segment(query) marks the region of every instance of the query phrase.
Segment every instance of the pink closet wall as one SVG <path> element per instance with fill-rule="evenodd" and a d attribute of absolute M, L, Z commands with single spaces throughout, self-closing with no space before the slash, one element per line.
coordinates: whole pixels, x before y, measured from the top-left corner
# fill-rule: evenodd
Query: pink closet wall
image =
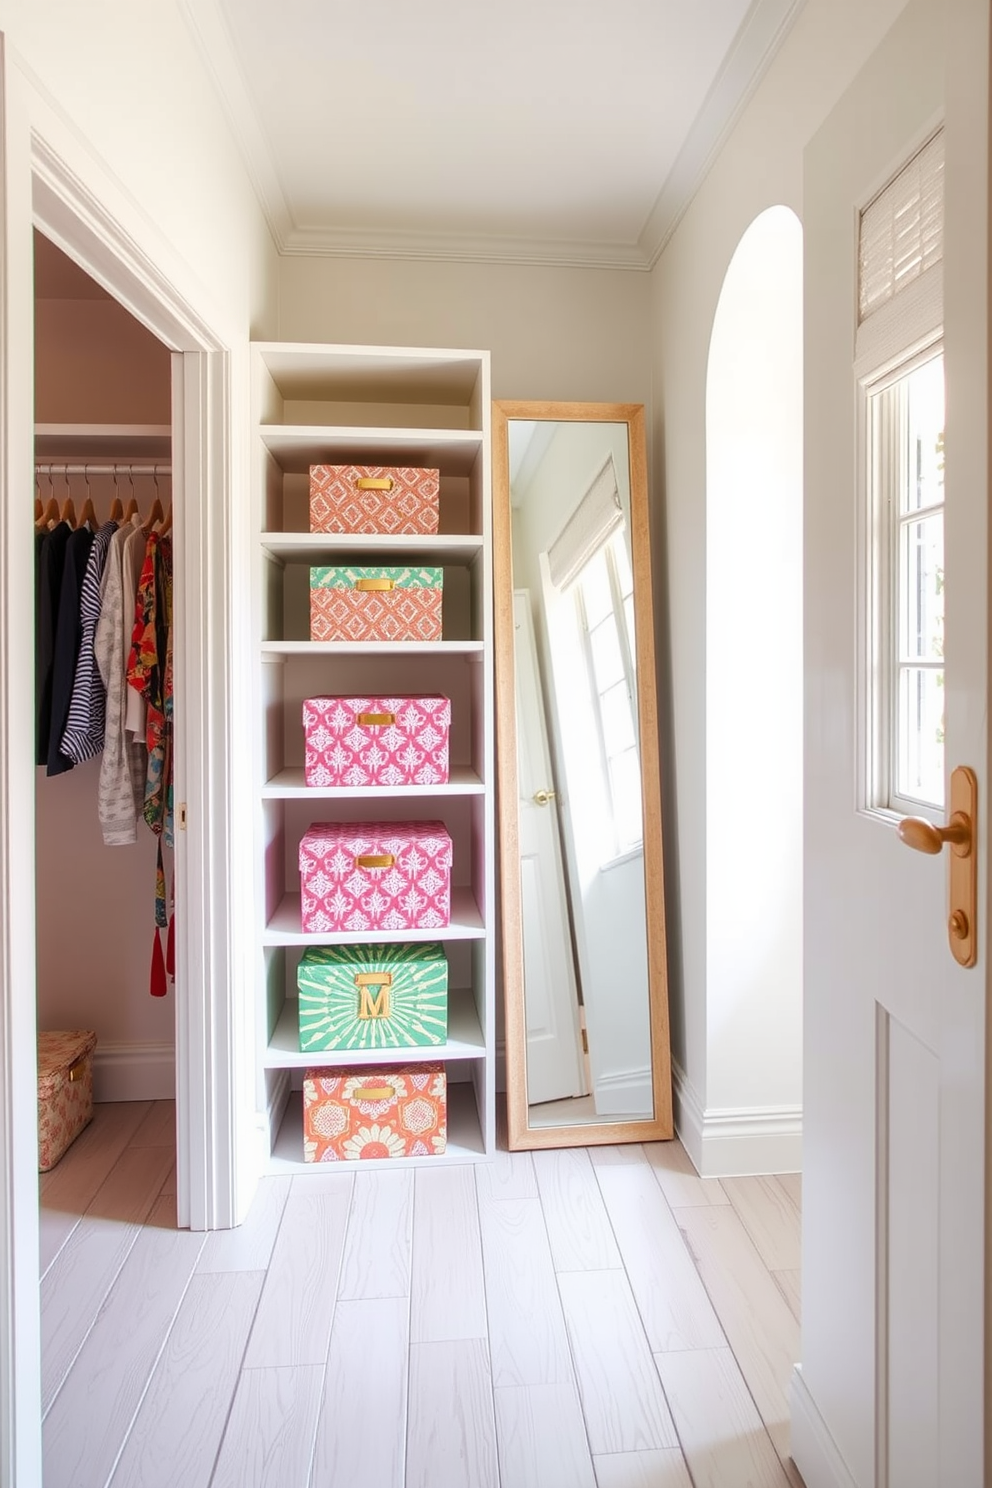
<path fill-rule="evenodd" d="M 91 1027 L 98 1033 L 97 1094 L 109 1098 L 134 1093 L 143 1068 L 161 1085 L 174 1039 L 174 990 L 161 1000 L 149 997 L 148 986 L 153 924 L 155 843 L 152 833 L 140 824 L 136 846 L 104 847 L 97 816 L 98 758 L 52 779 L 39 767 L 36 776 L 37 845 L 38 1007 L 40 1028 Z M 42 240 L 36 272 L 36 423 L 170 424 L 170 353 L 153 336 Z M 90 484 L 98 519 L 106 518 L 114 491 L 113 479 L 93 477 Z M 150 480 L 138 477 L 135 490 L 141 511 L 147 511 L 155 494 Z M 86 491 L 78 477 L 70 486 L 78 513 Z M 65 495 L 65 483 L 55 479 L 55 496 Z M 51 490 L 43 479 L 40 494 L 47 500 Z M 120 491 L 125 504 L 130 493 L 125 480 Z M 172 1090 L 155 1088 L 149 1094 L 168 1095 Z M 132 1046 L 133 1069 L 128 1069 L 128 1046 Z M 168 495 L 168 482 L 162 482 L 163 505 Z"/>

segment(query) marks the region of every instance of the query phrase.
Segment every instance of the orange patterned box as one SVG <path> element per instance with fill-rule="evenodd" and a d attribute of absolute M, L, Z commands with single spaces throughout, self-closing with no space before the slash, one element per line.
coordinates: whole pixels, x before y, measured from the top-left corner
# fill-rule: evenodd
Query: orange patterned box
<path fill-rule="evenodd" d="M 341 534 L 434 535 L 439 529 L 439 470 L 422 468 L 316 465 L 310 467 L 310 531 Z"/>
<path fill-rule="evenodd" d="M 310 1162 L 431 1156 L 444 1153 L 446 1142 L 446 1077 L 444 1065 L 436 1062 L 389 1066 L 376 1064 L 307 1070 L 303 1080 L 304 1160 Z"/>
<path fill-rule="evenodd" d="M 443 568 L 337 567 L 322 566 L 310 568 L 310 638 L 319 642 L 431 642 L 442 640 L 442 612 Z"/>
<path fill-rule="evenodd" d="M 95 1032 L 86 1030 L 38 1033 L 38 1091 L 39 1171 L 45 1172 L 54 1167 L 66 1150 L 93 1117 L 92 1053 L 97 1041 Z"/>

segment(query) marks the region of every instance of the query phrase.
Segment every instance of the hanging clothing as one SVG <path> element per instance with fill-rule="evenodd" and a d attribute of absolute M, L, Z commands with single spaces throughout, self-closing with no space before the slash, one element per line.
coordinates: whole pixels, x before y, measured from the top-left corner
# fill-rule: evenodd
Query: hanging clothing
<path fill-rule="evenodd" d="M 172 847 L 171 752 L 172 685 L 171 645 L 172 600 L 172 539 L 154 531 L 149 536 L 136 600 L 135 619 L 127 674 L 129 686 L 144 696 L 146 707 L 146 739 L 148 762 L 143 813 L 146 821 L 154 832 L 164 832 L 166 845 Z"/>
<path fill-rule="evenodd" d="M 82 527 L 71 532 L 65 545 L 65 556 L 58 602 L 58 611 L 52 672 L 51 713 L 47 768 L 50 777 L 73 769 L 74 761 L 61 752 L 61 742 L 69 712 L 77 658 L 81 641 L 80 594 L 93 537 L 88 528 Z"/>
<path fill-rule="evenodd" d="M 155 899 L 155 923 L 149 989 L 153 996 L 166 995 L 166 962 L 161 943 L 161 930 L 169 926 L 166 884 L 162 846 L 173 847 L 172 728 L 172 539 L 155 531 L 149 535 L 138 591 L 127 676 L 129 686 L 143 695 L 147 706 L 146 738 L 148 761 L 143 812 L 146 823 L 158 838 Z"/>
<path fill-rule="evenodd" d="M 36 640 L 36 701 L 37 715 L 35 760 L 38 765 L 47 765 L 51 727 L 53 670 L 60 595 L 66 545 L 72 530 L 66 522 L 60 522 L 51 530 L 38 534 L 41 543 L 36 542 L 37 579 L 36 598 L 37 619 Z"/>
<path fill-rule="evenodd" d="M 80 592 L 80 618 L 81 636 L 67 721 L 61 743 L 61 752 L 77 764 L 94 757 L 103 749 L 105 733 L 106 689 L 95 660 L 95 633 L 101 610 L 102 579 L 111 540 L 117 529 L 117 522 L 109 521 L 100 528 L 93 539 Z"/>
<path fill-rule="evenodd" d="M 137 822 L 143 810 L 147 755 L 144 738 L 136 739 L 125 729 L 125 707 L 128 688 L 126 679 L 140 562 L 136 568 L 131 553 L 144 554 L 144 536 L 138 516 L 112 536 L 103 576 L 101 610 L 95 633 L 95 658 L 106 689 L 105 737 L 98 788 L 98 813 L 105 845 L 126 845 L 137 841 Z"/>
<path fill-rule="evenodd" d="M 127 550 L 127 560 L 129 571 L 134 573 L 132 589 L 133 602 L 129 617 L 129 643 L 137 617 L 138 592 L 147 554 L 147 545 L 150 535 L 141 530 L 140 538 L 137 533 Z M 135 739 L 146 740 L 147 720 L 147 703 L 143 693 L 130 685 L 125 688 L 125 728 Z M 125 659 L 125 668 L 128 663 L 129 647 Z M 157 540 L 159 534 L 153 533 Z"/>

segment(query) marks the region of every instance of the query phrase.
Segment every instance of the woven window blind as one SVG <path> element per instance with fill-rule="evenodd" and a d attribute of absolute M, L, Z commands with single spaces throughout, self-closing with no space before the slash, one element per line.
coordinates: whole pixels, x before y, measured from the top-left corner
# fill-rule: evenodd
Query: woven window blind
<path fill-rule="evenodd" d="M 942 129 L 923 147 L 861 213 L 859 237 L 859 323 L 868 318 L 943 259 L 943 235 L 944 136 Z"/>
<path fill-rule="evenodd" d="M 594 480 L 575 511 L 549 549 L 548 558 L 551 581 L 561 590 L 572 582 L 589 560 L 624 522 L 613 461 L 611 457 Z"/>

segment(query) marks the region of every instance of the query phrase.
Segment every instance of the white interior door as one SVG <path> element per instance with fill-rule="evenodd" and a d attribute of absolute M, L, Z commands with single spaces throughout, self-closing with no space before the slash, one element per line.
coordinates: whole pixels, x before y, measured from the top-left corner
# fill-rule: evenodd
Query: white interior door
<path fill-rule="evenodd" d="M 540 801 L 539 796 L 554 789 L 529 599 L 525 591 L 514 591 L 516 710 L 518 734 L 518 811 L 521 883 L 521 908 L 527 1038 L 527 1092 L 530 1105 L 584 1094 L 586 1089 L 579 1042 L 578 1003 L 557 813 L 555 799 Z"/>
<path fill-rule="evenodd" d="M 982 1488 L 983 1466 L 985 1008 L 988 918 L 978 909 L 978 965 L 963 970 L 949 951 L 947 925 L 948 849 L 936 858 L 910 852 L 896 838 L 896 814 L 873 808 L 871 639 L 871 523 L 857 489 L 870 483 L 859 434 L 854 335 L 857 314 L 856 215 L 946 116 L 944 346 L 946 400 L 944 769 L 969 764 L 979 777 L 978 871 L 984 887 L 986 859 L 987 741 L 987 4 L 914 0 L 807 149 L 804 187 L 806 254 L 806 641 L 805 1040 L 803 1342 L 793 1424 L 793 1452 L 810 1488 L 848 1483 L 870 1488 Z"/>

